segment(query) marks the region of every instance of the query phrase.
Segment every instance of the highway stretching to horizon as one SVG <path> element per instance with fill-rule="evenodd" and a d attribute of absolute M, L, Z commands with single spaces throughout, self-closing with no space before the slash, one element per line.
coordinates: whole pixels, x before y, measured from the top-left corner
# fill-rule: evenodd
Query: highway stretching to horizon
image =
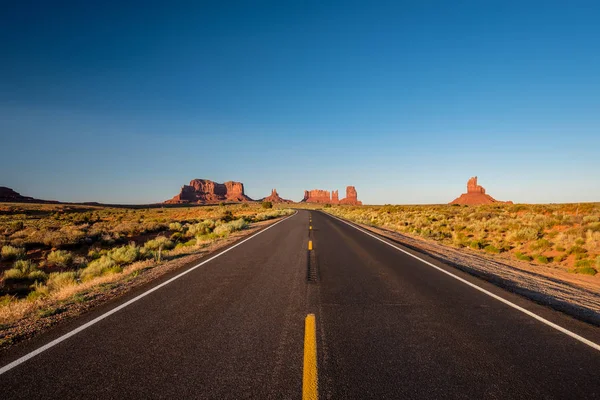
<path fill-rule="evenodd" d="M 4 399 L 47 398 L 73 399 L 88 398 L 303 399 L 421 399 L 452 398 L 497 399 L 524 398 L 531 399 L 600 398 L 600 329 L 523 298 L 323 212 L 302 210 L 222 250 L 62 325 L 8 350 L 0 358 L 0 396 Z"/>

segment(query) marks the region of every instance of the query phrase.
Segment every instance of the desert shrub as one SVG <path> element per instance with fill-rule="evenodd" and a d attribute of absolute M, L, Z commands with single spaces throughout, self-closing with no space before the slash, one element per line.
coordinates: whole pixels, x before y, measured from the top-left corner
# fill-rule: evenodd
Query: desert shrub
<path fill-rule="evenodd" d="M 567 258 L 567 255 L 564 253 L 554 257 L 553 260 L 555 262 L 559 262 L 559 263 L 563 261 Z"/>
<path fill-rule="evenodd" d="M 2 247 L 1 251 L 1 255 L 2 259 L 8 260 L 13 259 L 19 259 L 24 258 L 25 254 L 25 250 L 24 248 L 16 247 L 10 245 L 6 245 Z"/>
<path fill-rule="evenodd" d="M 485 247 L 485 243 L 481 240 L 474 240 L 470 242 L 469 247 L 470 247 L 477 250 L 481 249 Z M 430 236 L 428 235 L 424 235 L 425 237 Z"/>
<path fill-rule="evenodd" d="M 576 267 L 582 267 L 580 268 L 587 267 L 593 267 L 594 261 L 589 259 L 584 259 L 576 261 L 575 266 Z"/>
<path fill-rule="evenodd" d="M 556 251 L 563 252 L 567 249 L 566 248 L 562 246 L 556 246 Z"/>
<path fill-rule="evenodd" d="M 169 224 L 169 230 L 173 231 L 178 232 L 182 231 L 183 227 L 181 223 L 177 222 L 174 222 Z"/>
<path fill-rule="evenodd" d="M 332 206 L 332 205 L 328 203 L 324 205 L 324 208 L 331 208 Z"/>
<path fill-rule="evenodd" d="M 12 268 L 4 272 L 4 279 L 23 280 L 29 280 L 44 281 L 47 279 L 47 275 L 43 271 L 39 270 L 36 264 L 31 261 L 27 260 L 19 260 L 14 263 L 13 268 Z"/>
<path fill-rule="evenodd" d="M 546 256 L 542 255 L 538 255 L 536 256 L 535 257 L 536 261 L 542 264 L 547 264 L 549 263 L 549 259 Z"/>
<path fill-rule="evenodd" d="M 177 242 L 181 241 L 184 237 L 184 235 L 180 232 L 175 232 L 170 236 L 170 240 L 176 242 Z"/>
<path fill-rule="evenodd" d="M 584 248 L 580 246 L 572 246 L 567 252 L 567 254 L 571 254 L 582 255 L 587 253 L 587 250 Z"/>
<path fill-rule="evenodd" d="M 216 224 L 214 220 L 213 220 L 208 219 L 203 221 L 196 224 L 190 225 L 188 230 L 188 234 L 192 236 L 200 235 L 204 235 L 210 233 L 215 228 Z"/>
<path fill-rule="evenodd" d="M 46 285 L 50 291 L 57 291 L 65 287 L 72 286 L 77 284 L 77 273 L 73 271 L 68 271 L 64 272 L 59 272 L 51 273 L 48 278 Z"/>
<path fill-rule="evenodd" d="M 147 241 L 144 245 L 145 248 L 149 250 L 156 251 L 161 249 L 165 250 L 170 249 L 172 249 L 174 246 L 173 242 L 165 237 L 161 236 L 159 236 L 154 239 Z"/>
<path fill-rule="evenodd" d="M 539 234 L 538 230 L 530 227 L 526 227 L 517 230 L 512 233 L 512 237 L 514 240 L 521 241 L 528 241 L 535 240 L 537 239 Z"/>
<path fill-rule="evenodd" d="M 595 268 L 589 267 L 577 267 L 572 271 L 579 274 L 593 275 L 591 276 L 593 276 L 597 274 L 597 270 Z"/>
<path fill-rule="evenodd" d="M 107 254 L 117 265 L 123 265 L 132 263 L 140 258 L 140 249 L 134 244 L 129 244 L 131 245 L 124 246 L 110 250 Z"/>
<path fill-rule="evenodd" d="M 215 229 L 214 232 L 216 235 L 225 236 L 233 232 L 241 230 L 247 227 L 248 223 L 242 218 L 236 220 L 218 225 Z"/>
<path fill-rule="evenodd" d="M 89 263 L 87 267 L 82 270 L 80 276 L 82 281 L 86 281 L 100 276 L 107 275 L 113 273 L 117 273 L 122 272 L 122 268 L 118 265 L 116 263 L 110 256 L 104 255 L 98 259 L 93 261 Z"/>
<path fill-rule="evenodd" d="M 265 209 L 269 209 L 273 208 L 273 203 L 269 201 L 263 201 L 261 205 L 261 207 Z"/>
<path fill-rule="evenodd" d="M 516 252 L 515 255 L 515 256 L 518 260 L 525 261 L 532 261 L 532 258 L 529 256 L 525 254 L 520 252 Z"/>
<path fill-rule="evenodd" d="M 600 268 L 600 256 L 597 256 L 596 261 L 596 267 Z"/>
<path fill-rule="evenodd" d="M 48 287 L 42 283 L 38 282 L 35 282 L 32 286 L 32 291 L 28 294 L 27 299 L 29 301 L 34 301 L 41 298 L 47 297 L 49 292 Z"/>
<path fill-rule="evenodd" d="M 88 252 L 88 257 L 92 260 L 94 260 L 100 258 L 102 254 L 100 250 L 95 248 L 94 249 L 90 249 Z"/>
<path fill-rule="evenodd" d="M 484 250 L 489 253 L 496 254 L 500 253 L 500 250 L 496 247 L 492 245 L 489 245 L 485 247 Z"/>
<path fill-rule="evenodd" d="M 540 239 L 530 244 L 530 249 L 533 250 L 543 250 L 547 249 L 551 247 L 551 243 L 548 240 L 544 239 Z"/>
<path fill-rule="evenodd" d="M 71 253 L 67 251 L 61 250 L 56 250 L 49 253 L 47 257 L 47 261 L 52 265 L 62 267 L 66 267 L 71 265 L 73 261 L 73 257 Z"/>

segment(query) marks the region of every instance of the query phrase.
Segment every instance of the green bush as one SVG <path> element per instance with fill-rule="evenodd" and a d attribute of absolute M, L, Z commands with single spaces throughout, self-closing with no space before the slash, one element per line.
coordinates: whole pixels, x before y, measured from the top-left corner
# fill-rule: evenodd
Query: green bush
<path fill-rule="evenodd" d="M 182 231 L 183 227 L 181 223 L 177 222 L 174 222 L 169 224 L 169 230 L 173 231 L 178 232 Z"/>
<path fill-rule="evenodd" d="M 513 232 L 513 236 L 515 240 L 522 241 L 527 241 L 536 240 L 538 237 L 539 233 L 537 229 L 526 227 L 527 228 L 523 228 L 516 230 L 518 231 Z"/>
<path fill-rule="evenodd" d="M 551 243 L 548 240 L 544 239 L 540 239 L 530 244 L 530 249 L 533 250 L 543 250 L 547 249 L 551 247 Z"/>
<path fill-rule="evenodd" d="M 190 225 L 188 230 L 188 234 L 192 236 L 208 234 L 212 232 L 216 225 L 215 221 L 210 219 L 208 219 L 196 224 Z"/>
<path fill-rule="evenodd" d="M 236 220 L 218 225 L 214 230 L 215 235 L 226 236 L 233 232 L 241 230 L 248 226 L 248 223 L 242 218 Z"/>
<path fill-rule="evenodd" d="M 65 272 L 59 272 L 51 273 L 48 278 L 46 285 L 50 291 L 55 291 L 59 290 L 64 287 L 75 285 L 77 282 L 77 273 L 73 271 L 67 271 Z"/>
<path fill-rule="evenodd" d="M 1 255 L 2 259 L 8 260 L 13 259 L 20 259 L 24 258 L 26 253 L 24 248 L 16 247 L 10 245 L 6 245 L 2 247 L 1 251 Z"/>
<path fill-rule="evenodd" d="M 19 260 L 14 263 L 13 268 L 9 269 L 4 272 L 4 279 L 21 280 L 25 280 L 44 281 L 47 279 L 47 275 L 42 271 L 38 269 L 36 265 L 32 262 L 28 260 Z"/>
<path fill-rule="evenodd" d="M 113 273 L 117 273 L 122 272 L 122 268 L 110 257 L 108 255 L 104 255 L 98 259 L 93 261 L 88 264 L 88 266 L 81 271 L 81 280 L 86 281 L 100 276 L 107 275 Z"/>
<path fill-rule="evenodd" d="M 579 274 L 593 275 L 591 276 L 593 276 L 597 274 L 597 270 L 591 267 L 577 267 L 572 271 Z"/>
<path fill-rule="evenodd" d="M 575 266 L 576 267 L 582 267 L 580 268 L 587 267 L 593 267 L 594 261 L 589 259 L 584 259 L 576 261 Z"/>
<path fill-rule="evenodd" d="M 165 250 L 172 249 L 174 246 L 173 242 L 165 237 L 161 236 L 159 236 L 154 239 L 147 241 L 144 245 L 144 247 L 148 250 L 156 251 L 159 250 Z"/>
<path fill-rule="evenodd" d="M 516 252 L 515 255 L 515 256 L 518 260 L 525 261 L 532 261 L 532 258 L 529 256 L 525 254 L 520 252 Z"/>
<path fill-rule="evenodd" d="M 548 258 L 546 256 L 542 255 L 539 255 L 535 256 L 536 261 L 537 261 L 542 264 L 548 264 L 550 262 Z"/>
<path fill-rule="evenodd" d="M 582 255 L 587 253 L 587 251 L 585 248 L 575 245 L 577 246 L 572 246 L 567 252 L 567 254 L 571 254 Z"/>
<path fill-rule="evenodd" d="M 47 257 L 47 261 L 52 265 L 62 267 L 66 267 L 71 265 L 73 261 L 73 257 L 71 253 L 67 251 L 63 250 L 56 250 L 49 253 Z"/>
<path fill-rule="evenodd" d="M 500 253 L 500 250 L 496 247 L 492 245 L 489 245 L 485 247 L 484 250 L 489 253 L 496 254 Z"/>
<path fill-rule="evenodd" d="M 273 208 L 273 203 L 269 201 L 263 201 L 261 205 L 263 209 L 269 209 Z"/>
<path fill-rule="evenodd" d="M 134 262 L 140 258 L 140 249 L 134 244 L 129 244 L 131 245 L 124 246 L 110 250 L 106 255 L 113 260 L 117 265 L 124 265 L 129 264 Z"/>

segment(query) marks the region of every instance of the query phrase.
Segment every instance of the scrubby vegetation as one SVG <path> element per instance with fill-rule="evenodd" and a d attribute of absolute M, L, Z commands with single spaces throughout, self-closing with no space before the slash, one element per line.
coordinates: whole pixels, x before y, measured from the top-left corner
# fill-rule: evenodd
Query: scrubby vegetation
<path fill-rule="evenodd" d="M 494 256 L 507 256 L 522 261 L 561 268 L 576 273 L 595 275 L 600 269 L 600 203 L 583 203 L 585 204 L 516 205 L 456 206 L 445 205 L 427 206 L 363 206 L 357 207 L 339 206 L 325 207 L 327 212 L 353 221 L 441 242 L 452 246 L 485 252 Z"/>
<path fill-rule="evenodd" d="M 291 214 L 293 210 L 273 208 L 265 210 L 261 203 L 253 204 L 192 207 L 137 209 L 63 205 L 9 204 L 0 204 L 0 324 L 14 318 L 16 309 L 29 309 L 20 303 L 40 302 L 47 298 L 65 298 L 109 279 L 132 279 L 143 269 L 152 267 L 163 261 L 186 254 L 192 254 L 211 244 L 227 237 L 234 232 L 247 228 L 250 224 Z"/>

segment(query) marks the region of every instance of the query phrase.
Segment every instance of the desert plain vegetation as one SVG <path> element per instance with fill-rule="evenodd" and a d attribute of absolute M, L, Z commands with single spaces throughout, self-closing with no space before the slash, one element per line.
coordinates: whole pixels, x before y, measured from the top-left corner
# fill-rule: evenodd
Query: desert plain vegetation
<path fill-rule="evenodd" d="M 292 214 L 292 209 L 274 207 L 269 203 L 247 203 L 243 204 L 166 208 L 118 208 L 55 204 L 1 203 L 0 208 L 0 339 L 10 340 L 1 331 L 12 329 L 22 318 L 41 319 L 67 311 L 71 305 L 84 302 L 117 285 L 134 281 L 150 271 L 188 255 L 203 253 L 247 230 L 260 225 L 265 221 Z"/>
<path fill-rule="evenodd" d="M 358 223 L 386 229 L 434 241 L 458 248 L 466 248 L 489 255 L 527 262 L 538 265 L 561 269 L 576 274 L 596 275 L 600 270 L 600 203 L 582 203 L 580 204 L 550 204 L 546 205 L 500 204 L 473 206 L 447 205 L 399 206 L 365 206 L 357 207 L 327 206 L 323 209 L 332 214 Z"/>

